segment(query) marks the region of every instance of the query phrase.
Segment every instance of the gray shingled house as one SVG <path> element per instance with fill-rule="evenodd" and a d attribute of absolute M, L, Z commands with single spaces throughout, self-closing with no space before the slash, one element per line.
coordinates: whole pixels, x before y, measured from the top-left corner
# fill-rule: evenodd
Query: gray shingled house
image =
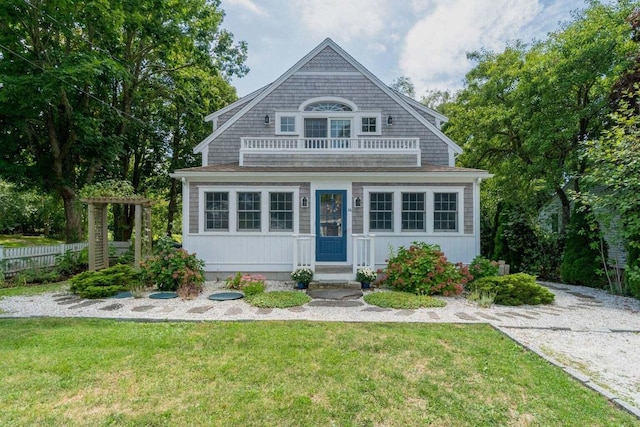
<path fill-rule="evenodd" d="M 172 176 L 181 180 L 183 187 L 183 247 L 204 260 L 209 277 L 224 277 L 235 272 L 259 272 L 271 277 L 286 278 L 296 266 L 312 266 L 318 279 L 353 279 L 357 266 L 384 267 L 390 248 L 421 241 L 439 244 L 451 261 L 469 263 L 480 251 L 479 190 L 481 180 L 490 176 L 487 171 L 455 167 L 455 158 L 463 150 L 439 130 L 446 117 L 389 88 L 330 39 L 326 39 L 274 82 L 205 117 L 213 124 L 213 132 L 194 149 L 202 155 L 202 167 L 177 170 Z"/>

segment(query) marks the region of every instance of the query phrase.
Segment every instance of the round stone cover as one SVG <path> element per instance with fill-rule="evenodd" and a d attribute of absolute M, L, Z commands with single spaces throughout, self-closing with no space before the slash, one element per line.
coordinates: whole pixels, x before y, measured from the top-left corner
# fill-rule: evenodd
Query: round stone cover
<path fill-rule="evenodd" d="M 232 300 L 239 299 L 243 298 L 244 295 L 242 293 L 234 292 L 220 292 L 222 293 L 217 293 L 213 294 L 208 297 L 210 300 L 219 301 Z"/>

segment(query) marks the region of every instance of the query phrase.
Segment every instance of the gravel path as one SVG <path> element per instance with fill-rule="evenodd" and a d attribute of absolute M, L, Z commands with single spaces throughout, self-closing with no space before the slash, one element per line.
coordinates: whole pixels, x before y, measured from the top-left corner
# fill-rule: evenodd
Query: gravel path
<path fill-rule="evenodd" d="M 555 363 L 588 385 L 640 416 L 640 382 L 640 300 L 610 295 L 602 290 L 543 282 L 557 297 L 552 305 L 534 306 L 480 308 L 461 297 L 446 298 L 447 306 L 443 308 L 408 310 L 383 309 L 366 304 L 362 299 L 332 303 L 313 304 L 287 309 L 260 309 L 250 306 L 241 300 L 214 302 L 206 297 L 223 289 L 224 282 L 206 282 L 204 294 L 192 300 L 154 300 L 147 298 L 84 300 L 66 292 L 24 297 L 11 297 L 0 300 L 0 317 L 25 317 L 40 316 L 63 317 L 95 317 L 119 319 L 178 320 L 294 320 L 387 322 L 488 323 L 527 347 Z M 293 285 L 281 282 L 267 282 L 267 290 L 291 289 Z"/>

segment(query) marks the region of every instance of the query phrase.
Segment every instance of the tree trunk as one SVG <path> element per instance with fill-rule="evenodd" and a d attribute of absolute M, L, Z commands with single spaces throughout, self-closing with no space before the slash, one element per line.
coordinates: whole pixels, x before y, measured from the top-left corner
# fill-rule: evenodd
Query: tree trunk
<path fill-rule="evenodd" d="M 58 193 L 61 195 L 63 202 L 65 218 L 65 241 L 68 243 L 73 243 L 81 241 L 84 235 L 82 228 L 82 223 L 80 211 L 78 203 L 77 203 L 75 194 L 69 187 L 62 187 L 57 189 Z"/>

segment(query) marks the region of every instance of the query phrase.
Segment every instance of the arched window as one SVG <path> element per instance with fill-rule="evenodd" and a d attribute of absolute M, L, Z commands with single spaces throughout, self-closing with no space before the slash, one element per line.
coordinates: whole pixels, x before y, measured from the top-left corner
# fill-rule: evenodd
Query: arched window
<path fill-rule="evenodd" d="M 334 112 L 339 111 L 353 111 L 351 107 L 345 104 L 337 102 L 318 102 L 307 105 L 303 111 L 311 111 L 315 112 L 324 111 L 330 111 Z"/>

